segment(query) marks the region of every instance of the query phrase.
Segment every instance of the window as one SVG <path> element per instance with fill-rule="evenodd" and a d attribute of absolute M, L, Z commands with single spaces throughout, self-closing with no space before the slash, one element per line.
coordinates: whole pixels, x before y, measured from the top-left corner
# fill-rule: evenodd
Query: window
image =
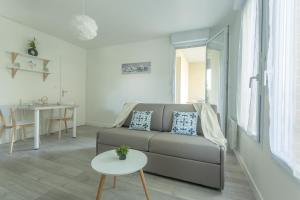
<path fill-rule="evenodd" d="M 270 121 L 269 133 L 271 150 L 274 155 L 286 163 L 291 169 L 295 177 L 300 178 L 300 61 L 299 57 L 300 39 L 300 31 L 299 26 L 300 22 L 299 13 L 299 0 L 270 0 L 269 3 L 269 34 L 268 65 L 267 63 L 269 97 L 270 111 L 269 115 Z"/>
<path fill-rule="evenodd" d="M 243 128 L 248 134 L 258 139 L 258 132 L 259 128 L 258 124 L 259 94 L 259 68 L 260 46 L 260 33 L 259 0 L 247 0 L 242 10 L 241 30 L 240 35 L 239 52 L 240 52 L 238 64 L 239 64 L 238 79 L 237 106 L 237 117 L 239 126 Z"/>

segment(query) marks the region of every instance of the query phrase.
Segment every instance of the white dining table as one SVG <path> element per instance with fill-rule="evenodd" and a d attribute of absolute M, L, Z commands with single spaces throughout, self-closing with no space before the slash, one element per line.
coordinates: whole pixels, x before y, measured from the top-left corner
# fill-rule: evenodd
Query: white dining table
<path fill-rule="evenodd" d="M 22 105 L 18 106 L 18 109 L 25 110 L 29 110 L 34 111 L 34 120 L 35 124 L 34 131 L 34 142 L 33 149 L 38 150 L 40 145 L 40 111 L 47 110 L 56 110 L 69 108 L 67 109 L 73 109 L 73 130 L 72 137 L 74 138 L 78 137 L 76 135 L 76 129 L 77 123 L 76 125 L 77 115 L 77 107 L 79 107 L 75 105 L 59 104 L 61 105 L 55 104 L 47 104 L 43 105 Z"/>

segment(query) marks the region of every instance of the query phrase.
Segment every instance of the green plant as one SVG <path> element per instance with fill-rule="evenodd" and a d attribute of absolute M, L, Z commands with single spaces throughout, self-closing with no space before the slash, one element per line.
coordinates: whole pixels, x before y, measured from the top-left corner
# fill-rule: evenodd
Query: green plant
<path fill-rule="evenodd" d="M 35 36 L 33 40 L 29 40 L 28 44 L 28 48 L 31 48 L 36 49 L 36 44 L 37 42 Z"/>
<path fill-rule="evenodd" d="M 126 156 L 128 152 L 129 148 L 129 147 L 125 145 L 122 145 L 120 146 L 115 150 L 118 156 L 124 156 L 125 155 Z"/>

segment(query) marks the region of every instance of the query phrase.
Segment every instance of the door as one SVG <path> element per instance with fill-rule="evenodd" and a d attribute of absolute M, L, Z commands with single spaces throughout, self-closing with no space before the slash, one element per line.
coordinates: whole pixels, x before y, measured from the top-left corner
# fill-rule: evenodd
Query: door
<path fill-rule="evenodd" d="M 228 26 L 220 32 L 208 40 L 206 47 L 206 83 L 205 87 L 206 93 L 205 91 L 206 97 L 205 95 L 206 102 L 217 106 L 217 110 L 220 115 L 221 129 L 225 135 L 226 130 L 227 110 L 227 86 L 228 52 Z"/>
<path fill-rule="evenodd" d="M 65 52 L 61 54 L 60 61 L 60 102 L 63 104 L 74 104 L 78 106 L 77 113 L 77 122 L 80 126 L 85 120 L 85 89 L 86 83 L 85 85 L 86 79 L 86 59 L 82 56 L 81 51 L 73 52 Z M 77 53 L 77 55 L 74 56 L 74 53 Z"/>
<path fill-rule="evenodd" d="M 61 56 L 60 61 L 60 99 L 61 103 L 66 104 L 75 104 L 80 106 L 80 107 L 84 106 L 85 102 L 84 100 L 85 98 L 85 85 L 86 77 L 85 60 L 81 58 L 83 57 L 77 56 L 78 57 L 74 56 L 72 57 L 69 55 L 64 55 L 66 56 Z"/>
<path fill-rule="evenodd" d="M 206 58 L 206 46 L 201 46 L 193 47 L 178 49 L 176 49 L 175 78 L 175 103 L 185 104 L 188 103 L 194 103 L 203 102 L 205 99 L 205 80 L 206 64 L 205 66 Z"/>

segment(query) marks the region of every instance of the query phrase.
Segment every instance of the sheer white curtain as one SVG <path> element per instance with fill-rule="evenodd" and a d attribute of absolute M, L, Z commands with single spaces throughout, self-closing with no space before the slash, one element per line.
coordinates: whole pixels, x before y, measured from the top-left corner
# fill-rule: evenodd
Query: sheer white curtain
<path fill-rule="evenodd" d="M 259 61 L 260 34 L 259 26 L 260 28 L 259 11 L 259 0 L 247 0 L 242 10 L 241 30 L 240 35 L 238 64 L 239 68 L 238 74 L 238 78 L 237 105 L 237 114 L 238 124 L 251 135 L 257 136 L 258 132 L 258 122 L 257 118 L 258 112 L 258 83 Z"/>
<path fill-rule="evenodd" d="M 295 176 L 300 178 L 300 71 L 299 52 L 297 57 L 296 55 L 296 49 L 300 49 L 299 38 L 299 16 L 296 18 L 297 13 L 299 13 L 299 0 L 269 0 L 269 25 L 270 29 L 269 32 L 270 38 L 269 38 L 268 61 L 267 67 L 269 76 L 268 77 L 269 98 L 270 110 L 270 122 L 269 133 L 271 150 L 274 155 L 286 163 L 292 170 Z"/>

